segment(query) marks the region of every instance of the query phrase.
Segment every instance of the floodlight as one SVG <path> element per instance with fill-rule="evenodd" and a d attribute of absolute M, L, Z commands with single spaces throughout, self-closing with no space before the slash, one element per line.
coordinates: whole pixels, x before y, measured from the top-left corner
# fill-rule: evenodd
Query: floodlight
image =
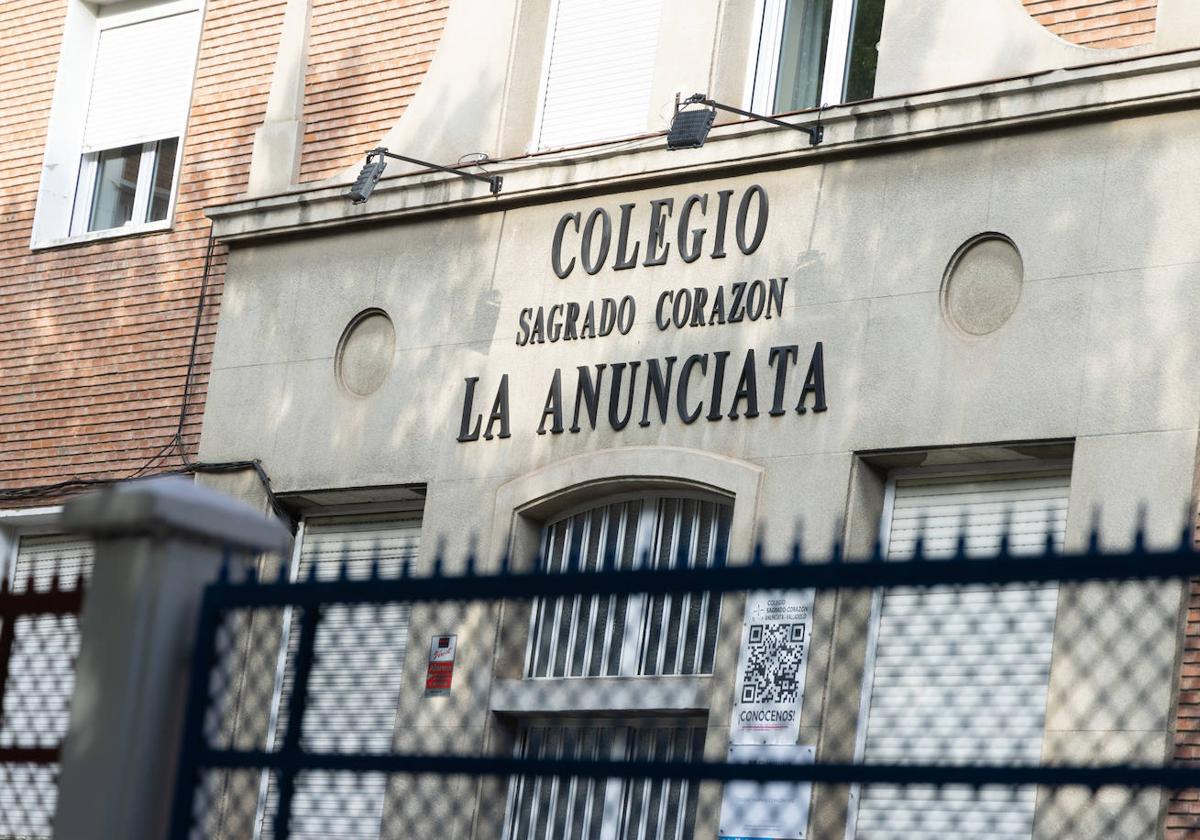
<path fill-rule="evenodd" d="M 347 195 L 356 205 L 367 201 L 381 177 L 387 165 L 386 160 L 383 156 L 373 157 L 369 155 L 355 182 Z"/>
<path fill-rule="evenodd" d="M 698 148 L 703 146 L 716 115 L 717 109 L 806 133 L 809 137 L 810 145 L 817 146 L 823 141 L 824 129 L 820 121 L 820 111 L 816 124 L 811 126 L 801 126 L 768 116 L 754 113 L 714 101 L 697 92 L 682 102 L 682 106 L 695 105 L 704 106 L 699 109 L 688 110 L 677 108 L 667 138 L 667 150 Z"/>
<path fill-rule="evenodd" d="M 497 195 L 501 191 L 503 180 L 501 176 L 495 175 L 486 176 L 409 157 L 391 152 L 382 146 L 368 151 L 366 161 L 357 179 L 345 196 L 357 205 L 367 201 L 381 177 L 386 166 L 386 158 L 392 158 L 430 169 L 436 170 L 487 183 L 492 194 Z"/>
<path fill-rule="evenodd" d="M 667 149 L 672 150 L 691 148 L 699 148 L 703 146 L 716 115 L 715 109 L 707 108 L 692 110 L 682 110 L 677 112 L 673 118 L 667 138 Z"/>

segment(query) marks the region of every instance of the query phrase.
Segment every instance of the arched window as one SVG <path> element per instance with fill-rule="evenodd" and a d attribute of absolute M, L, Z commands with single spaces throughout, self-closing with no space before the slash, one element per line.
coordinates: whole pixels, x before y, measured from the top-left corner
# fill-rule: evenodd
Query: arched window
<path fill-rule="evenodd" d="M 706 674 L 712 671 L 720 600 L 705 594 L 584 596 L 538 600 L 532 612 L 525 673 L 526 677 L 648 676 Z M 676 492 L 625 496 L 566 514 L 548 523 L 542 531 L 540 562 L 547 571 L 653 568 L 707 567 L 724 561 L 727 552 L 732 508 L 728 502 L 695 494 Z"/>

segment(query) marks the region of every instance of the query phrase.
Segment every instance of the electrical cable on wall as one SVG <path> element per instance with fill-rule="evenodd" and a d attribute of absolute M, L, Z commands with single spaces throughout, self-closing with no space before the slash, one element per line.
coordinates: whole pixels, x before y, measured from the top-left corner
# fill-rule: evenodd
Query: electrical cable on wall
<path fill-rule="evenodd" d="M 197 462 L 190 459 L 183 436 L 186 425 L 196 371 L 196 358 L 208 292 L 215 242 L 210 222 L 200 288 L 178 420 L 173 435 L 159 450 L 137 469 L 123 478 L 74 478 L 50 484 L 19 488 L 0 489 L 0 500 L 26 500 L 57 496 L 90 488 L 106 486 L 122 480 L 131 480 L 151 476 L 231 472 L 246 469 L 254 470 L 261 483 L 273 512 L 287 523 L 292 520 L 272 490 L 269 477 L 258 459 L 226 462 Z M 155 469 L 170 453 L 172 449 L 176 451 L 182 466 L 170 469 Z"/>

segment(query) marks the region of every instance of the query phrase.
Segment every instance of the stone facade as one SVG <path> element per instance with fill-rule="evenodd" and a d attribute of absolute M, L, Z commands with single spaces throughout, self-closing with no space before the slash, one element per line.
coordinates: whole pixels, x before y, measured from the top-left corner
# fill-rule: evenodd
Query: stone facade
<path fill-rule="evenodd" d="M 891 0 L 883 21 L 875 100 L 824 109 L 825 143 L 811 150 L 801 136 L 741 121 L 717 125 L 703 149 L 670 153 L 661 144 L 674 93 L 698 90 L 737 104 L 746 86 L 753 2 L 694 4 L 666 0 L 645 137 L 529 157 L 550 4 L 458 1 L 450 6 L 442 45 L 405 115 L 383 139 L 394 150 L 449 164 L 465 151 L 488 151 L 506 181 L 498 198 L 478 183 L 393 167 L 365 206 L 348 204 L 341 180 L 212 208 L 217 236 L 232 249 L 200 455 L 211 460 L 259 457 L 283 496 L 422 486 L 424 545 L 440 545 L 451 562 L 473 547 L 489 560 L 532 553 L 541 523 L 588 500 L 635 488 L 698 487 L 733 500 L 732 553 L 745 557 L 758 530 L 770 554 L 785 552 L 801 519 L 806 550 L 820 555 L 839 536 L 862 549 L 877 535 L 887 472 L 898 466 L 1070 460 L 1066 545 L 1084 546 L 1097 509 L 1105 545 L 1126 545 L 1144 507 L 1151 544 L 1173 542 L 1194 489 L 1200 394 L 1190 383 L 1200 346 L 1188 339 L 1199 255 L 1190 232 L 1200 204 L 1171 186 L 1200 175 L 1189 138 L 1196 136 L 1195 7 L 1178 0 L 1157 5 L 1157 26 L 1128 49 L 1098 52 L 1051 37 L 1017 3 Z M 1072 664 L 1069 642 L 1084 638 L 1100 595 L 1086 586 L 1063 591 L 1043 759 L 1170 760 L 1188 709 L 1172 677 L 1187 644 L 1176 619 L 1186 594 L 1178 584 L 1138 590 L 1161 608 L 1137 636 L 1143 704 L 1122 719 L 1093 720 L 1088 705 L 1118 673 Z M 821 597 L 800 733 L 827 760 L 852 758 L 857 714 L 844 700 L 860 688 L 865 652 L 862 629 L 870 599 Z M 522 621 L 479 609 L 455 625 L 465 683 L 454 704 L 459 742 L 475 750 L 512 737 L 495 712 L 537 710 L 511 651 L 493 647 Z M 714 675 L 689 684 L 678 708 L 705 707 L 710 757 L 724 755 L 740 602 L 727 601 Z M 1104 814 L 1120 805 L 1102 796 L 1091 803 L 1041 802 L 1034 836 L 1111 836 Z M 769 318 L 715 318 L 715 298 L 788 277 L 781 307 Z M 1144 795 L 1127 836 L 1190 832 L 1189 802 Z M 446 739 L 445 708 L 402 695 L 397 744 Z M 828 789 L 813 797 L 813 836 L 843 836 L 848 792 Z M 673 363 L 696 378 L 657 408 L 645 377 Z M 627 325 L 587 332 L 588 316 L 634 301 Z M 350 370 L 344 352 L 352 324 L 374 324 Z M 412 638 L 448 631 L 433 612 L 414 611 Z M 761 241 L 752 227 L 756 213 L 755 187 L 770 200 Z M 408 657 L 405 684 L 419 685 L 422 657 Z M 486 836 L 465 818 L 447 829 L 456 836 Z M 824 410 L 816 410 L 814 370 L 820 353 Z M 1003 295 L 980 292 L 980 278 L 1002 278 Z M 747 376 L 757 382 L 757 413 L 747 411 Z M 620 419 L 630 393 L 634 420 Z"/>

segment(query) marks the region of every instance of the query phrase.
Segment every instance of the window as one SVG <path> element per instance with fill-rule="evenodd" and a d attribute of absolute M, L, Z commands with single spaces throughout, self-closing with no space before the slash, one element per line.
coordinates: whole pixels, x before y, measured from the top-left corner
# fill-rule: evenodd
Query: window
<path fill-rule="evenodd" d="M 541 92 L 536 123 L 534 150 L 578 144 L 646 133 L 648 127 L 661 11 L 661 0 L 555 0 L 550 17 Z"/>
<path fill-rule="evenodd" d="M 80 645 L 78 616 L 26 616 L 15 621 L 11 656 L 7 664 L 8 679 L 0 716 L 0 747 L 57 748 L 67 733 L 74 682 L 74 664 Z M 49 591 L 56 576 L 62 589 L 74 589 L 80 576 L 89 577 L 93 561 L 93 548 L 89 541 L 76 537 L 4 529 L 0 529 L 0 546 L 9 549 L 0 559 L 0 578 L 10 581 L 14 592 Z M 6 784 L 0 787 L 0 837 L 50 838 L 57 795 L 56 765 L 12 764 L 5 766 Z"/>
<path fill-rule="evenodd" d="M 641 676 L 711 673 L 720 601 L 705 593 L 648 597 L 643 594 L 543 599 L 534 605 L 525 673 L 529 677 Z M 547 571 L 653 568 L 705 567 L 725 562 L 731 515 L 730 504 L 699 498 L 647 494 L 618 500 L 566 516 L 548 524 L 542 533 L 541 562 Z"/>
<path fill-rule="evenodd" d="M 759 47 L 753 58 L 748 99 L 753 110 L 769 113 L 781 113 L 870 98 L 873 94 L 885 0 L 760 0 Z"/>
<path fill-rule="evenodd" d="M 143 144 L 137 144 L 85 155 L 81 168 L 79 195 L 75 211 L 74 232 L 96 232 L 166 220 L 173 192 L 178 141 L 176 137 Z"/>
<path fill-rule="evenodd" d="M 63 240 L 161 229 L 170 225 L 194 73 L 201 18 L 197 0 L 171 0 L 155 3 L 104 5 L 94 14 L 72 0 L 63 45 L 34 230 L 34 245 L 55 244 Z M 87 56 L 86 62 L 70 53 Z"/>
<path fill-rule="evenodd" d="M 859 759 L 869 763 L 972 761 L 1037 764 L 1041 757 L 1058 587 L 1052 584 L 940 587 L 923 590 L 895 587 L 875 597 L 858 741 Z M 1069 476 L 1065 466 L 1040 469 L 998 469 L 989 473 L 899 474 L 891 479 L 883 529 L 888 560 L 911 559 L 918 536 L 924 537 L 926 554 L 932 557 L 951 555 L 962 532 L 968 553 L 979 556 L 995 555 L 1008 517 L 1011 553 L 1041 553 L 1048 533 L 1061 551 L 1065 532 Z M 909 840 L 950 837 L 960 840 L 1032 837 L 1036 789 L 1031 786 L 1004 791 L 864 785 L 851 800 L 851 833 L 856 840 Z"/>
<path fill-rule="evenodd" d="M 301 745 L 306 750 L 337 753 L 390 752 L 408 637 L 410 607 L 406 604 L 330 606 L 325 607 L 317 631 Z M 401 577 L 404 565 L 417 559 L 421 522 L 419 513 L 402 515 L 313 518 L 303 521 L 292 569 L 292 579 L 336 580 L 344 559 L 349 580 L 369 578 L 376 557 L 382 578 Z M 378 838 L 380 834 L 387 777 L 372 774 L 353 777 L 343 773 L 313 771 L 297 777 L 291 814 L 291 837 L 295 840 L 325 840 L 331 823 L 341 826 L 340 837 Z M 275 738 L 281 738 L 287 726 L 286 711 L 291 689 L 299 634 L 292 631 L 289 609 L 284 620 L 284 640 L 271 726 Z M 264 773 L 256 837 L 270 838 L 278 799 L 274 775 Z"/>
<path fill-rule="evenodd" d="M 505 839 L 511 840 L 684 840 L 693 835 L 697 806 L 697 787 L 685 781 L 656 781 L 633 779 L 592 779 L 541 777 L 519 777 L 510 782 Z M 518 736 L 517 753 L 526 757 L 546 759 L 661 760 L 688 760 L 702 756 L 705 731 L 702 720 L 661 719 L 606 725 L 570 720 L 524 723 Z"/>

